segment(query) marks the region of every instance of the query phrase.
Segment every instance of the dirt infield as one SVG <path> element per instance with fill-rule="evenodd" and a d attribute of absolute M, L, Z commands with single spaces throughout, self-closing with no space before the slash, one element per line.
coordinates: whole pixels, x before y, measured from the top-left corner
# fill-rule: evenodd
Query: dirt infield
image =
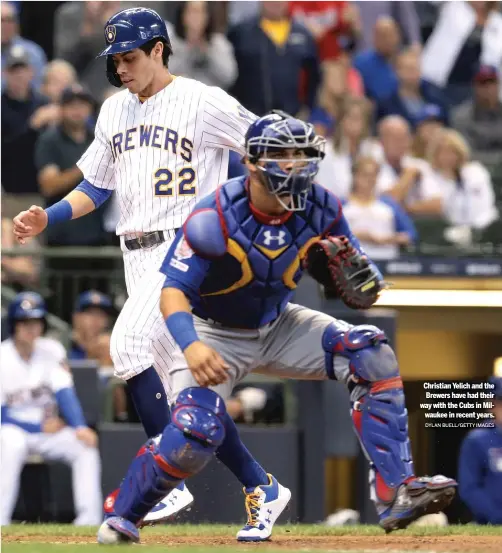
<path fill-rule="evenodd" d="M 254 550 L 257 546 L 261 549 L 274 549 L 303 551 L 319 549 L 333 551 L 362 551 L 366 552 L 379 551 L 393 552 L 448 553 L 502 553 L 502 536 L 462 535 L 430 536 L 412 536 L 395 534 L 388 536 L 383 535 L 363 536 L 309 536 L 281 535 L 276 537 L 268 543 L 254 544 L 237 544 L 232 536 L 222 534 L 207 536 L 185 536 L 181 535 L 173 536 L 145 535 L 142 539 L 142 544 L 149 545 L 161 545 L 165 547 L 232 547 L 235 551 Z M 63 536 L 59 534 L 32 534 L 24 535 L 20 533 L 15 535 L 2 535 L 3 544 L 9 543 L 28 544 L 95 544 L 95 538 L 88 536 Z"/>

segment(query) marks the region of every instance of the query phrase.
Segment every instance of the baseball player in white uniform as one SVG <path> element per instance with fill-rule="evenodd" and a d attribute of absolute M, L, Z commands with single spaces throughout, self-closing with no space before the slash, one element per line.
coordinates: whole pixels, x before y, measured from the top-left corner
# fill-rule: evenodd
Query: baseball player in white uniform
<path fill-rule="evenodd" d="M 148 436 L 153 437 L 162 432 L 169 420 L 168 398 L 169 394 L 168 372 L 175 344 L 167 330 L 159 308 L 160 291 L 165 277 L 158 270 L 179 228 L 199 199 L 211 192 L 227 177 L 229 148 L 244 155 L 244 134 L 255 116 L 246 110 L 233 98 L 217 87 L 209 87 L 195 80 L 171 75 L 167 67 L 171 47 L 165 23 L 155 11 L 143 8 L 130 8 L 115 14 L 105 25 L 106 48 L 100 55 L 107 57 L 107 77 L 114 86 L 126 88 L 105 101 L 98 116 L 94 142 L 77 163 L 85 179 L 61 201 L 45 210 L 35 205 L 14 218 L 14 232 L 20 243 L 44 230 L 47 225 L 86 215 L 104 202 L 115 189 L 121 216 L 116 231 L 121 240 L 128 298 L 119 316 L 111 337 L 111 353 L 116 375 L 127 381 L 131 395 Z M 193 497 L 182 484 L 170 497 L 171 501 L 161 504 L 144 519 L 149 522 L 166 518 L 191 504 Z"/>
<path fill-rule="evenodd" d="M 44 301 L 38 294 L 25 292 L 18 295 L 9 306 L 8 324 L 11 337 L 0 344 L 1 362 L 0 368 L 1 382 L 1 425 L 0 429 L 1 449 L 1 525 L 10 524 L 19 489 L 21 471 L 29 455 L 37 454 L 48 460 L 65 462 L 72 467 L 74 504 L 76 513 L 75 525 L 94 525 L 100 522 L 102 511 L 101 478 L 101 467 L 96 434 L 86 425 L 82 410 L 73 388 L 72 376 L 66 364 L 66 353 L 62 345 L 53 339 L 42 337 L 46 324 L 45 319 L 46 311 Z"/>

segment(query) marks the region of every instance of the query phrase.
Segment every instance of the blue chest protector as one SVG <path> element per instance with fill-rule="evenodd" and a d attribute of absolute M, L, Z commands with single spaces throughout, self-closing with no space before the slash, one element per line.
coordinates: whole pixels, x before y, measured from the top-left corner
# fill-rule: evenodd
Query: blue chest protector
<path fill-rule="evenodd" d="M 218 321 L 224 324 L 246 328 L 258 328 L 276 319 L 291 299 L 302 273 L 301 262 L 309 246 L 334 226 L 341 212 L 337 199 L 321 187 L 315 186 L 310 193 L 305 211 L 288 213 L 275 219 L 253 212 L 247 193 L 245 176 L 227 182 L 204 202 L 203 206 L 195 210 L 185 226 L 185 237 L 195 252 L 204 257 L 205 244 L 200 243 L 207 237 L 197 238 L 192 230 L 197 217 L 211 215 L 203 212 L 214 208 L 218 214 L 218 222 L 226 243 L 226 253 L 212 261 L 196 297 L 191 297 L 195 313 Z"/>

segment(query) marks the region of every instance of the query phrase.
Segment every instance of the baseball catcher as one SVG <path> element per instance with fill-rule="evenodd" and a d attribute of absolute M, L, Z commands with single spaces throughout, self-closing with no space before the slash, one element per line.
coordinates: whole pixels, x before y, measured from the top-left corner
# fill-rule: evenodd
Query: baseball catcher
<path fill-rule="evenodd" d="M 327 315 L 290 302 L 305 269 L 324 285 L 333 287 L 348 306 L 366 309 L 373 305 L 382 287 L 380 271 L 365 256 L 345 219 L 339 201 L 325 189 L 313 183 L 323 151 L 324 140 L 316 135 L 312 125 L 276 112 L 252 122 L 246 136 L 246 163 L 250 176 L 230 180 L 200 202 L 177 235 L 160 269 L 165 276 L 160 303 L 166 326 L 179 347 L 175 352 L 170 372 L 174 401 L 171 424 L 135 458 L 117 495 L 114 509 L 100 528 L 98 540 L 110 544 L 117 538 L 138 542 L 142 518 L 159 499 L 185 479 L 201 471 L 213 455 L 225 454 L 226 464 L 244 485 L 247 523 L 237 534 L 238 541 L 263 541 L 270 538 L 274 524 L 290 500 L 291 492 L 251 458 L 225 408 L 224 400 L 229 397 L 235 384 L 252 371 L 281 377 L 318 380 L 332 379 L 344 382 L 350 391 L 351 415 L 356 433 L 371 464 L 372 492 L 381 526 L 387 531 L 405 527 L 425 513 L 435 513 L 449 504 L 455 492 L 456 481 L 442 476 L 416 477 L 413 467 L 403 386 L 396 357 L 381 329 L 370 325 L 355 326 Z"/>

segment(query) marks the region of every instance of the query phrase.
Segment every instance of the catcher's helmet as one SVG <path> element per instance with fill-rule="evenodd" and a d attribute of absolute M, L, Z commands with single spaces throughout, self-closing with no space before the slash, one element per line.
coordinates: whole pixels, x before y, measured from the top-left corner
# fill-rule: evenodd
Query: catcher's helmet
<path fill-rule="evenodd" d="M 318 171 L 319 163 L 324 156 L 325 139 L 317 135 L 312 125 L 281 112 L 276 111 L 259 118 L 251 124 L 246 134 L 246 150 L 249 161 L 255 164 L 260 160 L 265 164 L 257 166 L 265 176 L 265 181 L 270 192 L 278 197 L 279 201 L 286 210 L 296 211 L 305 209 L 307 195 L 312 185 L 314 178 Z M 306 157 L 293 160 L 292 167 L 289 171 L 284 171 L 279 164 L 282 160 L 275 157 L 271 159 L 266 156 L 271 152 L 281 152 L 288 150 L 301 150 L 305 153 Z M 291 203 L 282 202 L 281 196 L 291 197 Z"/>
<path fill-rule="evenodd" d="M 32 292 L 22 292 L 15 297 L 9 305 L 7 319 L 9 334 L 13 335 L 16 321 L 32 319 L 41 319 L 44 323 L 44 332 L 47 327 L 47 323 L 46 319 L 47 311 L 46 305 L 44 299 L 38 293 Z"/>
<path fill-rule="evenodd" d="M 123 53 L 140 47 L 149 41 L 156 38 L 162 39 L 165 43 L 165 47 L 172 53 L 172 49 L 165 22 L 159 14 L 153 10 L 139 7 L 141 8 L 129 8 L 121 11 L 111 17 L 107 22 L 104 29 L 104 35 L 107 46 L 97 57 L 107 56 L 107 77 L 112 86 L 121 87 L 122 83 L 116 72 L 111 55 L 119 53 Z"/>

